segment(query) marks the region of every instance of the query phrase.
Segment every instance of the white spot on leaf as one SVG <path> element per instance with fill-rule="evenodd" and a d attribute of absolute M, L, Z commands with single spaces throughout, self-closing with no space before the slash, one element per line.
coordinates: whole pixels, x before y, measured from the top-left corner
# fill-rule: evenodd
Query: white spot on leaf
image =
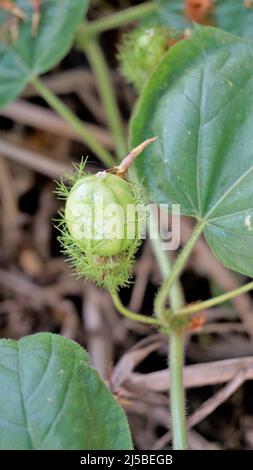
<path fill-rule="evenodd" d="M 249 214 L 247 215 L 246 216 L 244 222 L 246 227 L 247 225 L 248 230 L 251 230 L 252 228 L 251 224 L 252 225 L 251 215 Z"/>

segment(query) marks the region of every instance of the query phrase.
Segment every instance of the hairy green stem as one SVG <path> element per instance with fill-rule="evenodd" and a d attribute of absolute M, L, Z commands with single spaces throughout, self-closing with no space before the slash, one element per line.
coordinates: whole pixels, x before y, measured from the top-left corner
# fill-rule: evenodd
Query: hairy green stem
<path fill-rule="evenodd" d="M 170 335 L 169 345 L 170 389 L 170 405 L 172 424 L 173 448 L 177 450 L 183 450 L 187 448 L 187 434 L 185 404 L 185 400 L 183 382 L 184 348 L 184 331 L 171 330 Z M 198 222 L 195 227 L 187 243 L 172 268 L 170 273 L 165 279 L 157 295 L 155 302 L 155 312 L 158 317 L 163 323 L 164 319 L 165 308 L 168 296 L 170 296 L 173 316 L 182 307 L 183 295 L 172 297 L 170 295 L 179 277 L 198 238 L 202 232 L 204 227 L 204 222 Z"/>
<path fill-rule="evenodd" d="M 187 445 L 186 417 L 185 408 L 185 400 L 183 384 L 184 347 L 184 334 L 171 330 L 169 342 L 169 360 L 170 382 L 170 406 L 172 422 L 173 448 L 178 449 L 186 449 Z M 150 233 L 156 235 L 153 239 L 151 236 L 151 243 L 162 274 L 163 278 L 168 279 L 171 274 L 173 267 L 168 252 L 163 249 L 161 237 L 158 233 L 155 217 L 153 212 L 150 213 Z M 171 307 L 175 311 L 181 308 L 184 304 L 184 296 L 180 282 L 177 278 L 168 293 Z"/>
<path fill-rule="evenodd" d="M 207 300 L 205 301 L 198 302 L 198 303 L 181 308 L 179 308 L 176 312 L 177 315 L 190 315 L 205 309 L 210 308 L 219 304 L 225 302 L 234 298 L 253 289 L 253 281 L 250 282 L 238 288 L 226 293 Z"/>
<path fill-rule="evenodd" d="M 117 309 L 121 314 L 130 319 L 136 321 L 152 325 L 159 325 L 159 321 L 157 318 L 151 317 L 150 317 L 136 313 L 128 309 L 123 305 L 117 292 L 115 291 L 111 291 L 111 296 L 114 304 Z"/>
<path fill-rule="evenodd" d="M 112 14 L 91 22 L 83 24 L 79 28 L 78 34 L 86 36 L 96 35 L 105 31 L 115 28 L 119 27 L 133 21 L 135 22 L 156 11 L 157 11 L 158 7 L 154 2 L 147 2 L 140 5 L 134 6 Z"/>
<path fill-rule="evenodd" d="M 187 447 L 187 428 L 186 424 L 185 401 L 183 381 L 184 350 L 184 333 L 173 331 L 170 336 L 169 346 L 170 383 L 170 406 L 172 422 L 172 428 L 173 448 L 176 450 L 185 450 Z"/>
<path fill-rule="evenodd" d="M 44 99 L 61 117 L 67 121 L 70 125 L 82 138 L 84 142 L 94 153 L 106 166 L 112 166 L 116 163 L 111 155 L 97 140 L 85 127 L 81 120 L 53 93 L 48 89 L 38 77 L 34 77 L 31 81 L 32 84 Z"/>
<path fill-rule="evenodd" d="M 162 241 L 158 229 L 156 221 L 154 212 L 151 210 L 149 219 L 150 239 L 151 244 L 162 275 L 162 279 L 166 279 L 170 276 L 172 269 L 172 263 L 168 251 L 163 250 Z M 168 295 L 172 309 L 175 310 L 181 308 L 184 304 L 184 297 L 182 289 L 180 282 L 176 280 L 173 285 Z M 154 235 L 152 238 L 152 233 Z"/>
<path fill-rule="evenodd" d="M 162 317 L 164 313 L 168 296 L 171 289 L 176 280 L 182 272 L 190 254 L 197 240 L 203 231 L 205 225 L 205 221 L 198 221 L 191 235 L 172 268 L 170 275 L 165 279 L 162 285 L 159 290 L 155 300 L 155 312 L 158 317 Z"/>
<path fill-rule="evenodd" d="M 87 56 L 93 70 L 97 83 L 102 103 L 106 113 L 108 124 L 114 138 L 117 156 L 121 159 L 127 154 L 127 150 L 124 127 L 117 103 L 115 95 L 112 88 L 110 75 L 104 55 L 96 38 L 82 42 L 78 41 L 78 46 Z"/>

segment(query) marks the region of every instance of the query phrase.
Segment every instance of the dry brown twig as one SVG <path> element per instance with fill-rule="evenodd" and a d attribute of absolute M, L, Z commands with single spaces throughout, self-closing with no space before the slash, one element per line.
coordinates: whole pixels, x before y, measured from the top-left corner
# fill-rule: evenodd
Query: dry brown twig
<path fill-rule="evenodd" d="M 131 296 L 128 308 L 134 311 L 139 311 L 141 308 L 146 290 L 150 274 L 154 263 L 153 260 L 150 247 L 148 242 L 146 242 L 143 251 L 142 256 L 138 259 L 136 264 L 134 268 L 135 280 L 134 284 L 132 289 Z"/>
<path fill-rule="evenodd" d="M 0 156 L 0 197 L 2 212 L 2 241 L 3 245 L 8 252 L 10 252 L 15 249 L 20 241 L 21 234 L 20 231 L 20 224 L 22 221 L 22 217 L 18 210 L 18 205 L 17 196 L 14 190 L 14 181 L 11 174 L 9 165 L 7 160 Z"/>
<path fill-rule="evenodd" d="M 134 348 L 132 351 L 131 349 L 124 354 L 118 362 L 114 368 L 113 373 L 110 379 L 110 383 L 113 391 L 116 391 L 127 378 L 139 363 L 143 361 L 148 355 L 158 349 L 161 345 L 161 341 L 156 341 L 146 346 L 141 348 Z"/>
<path fill-rule="evenodd" d="M 83 143 L 83 139 L 73 129 L 68 123 L 51 110 L 25 101 L 26 100 L 16 100 L 0 111 L 0 115 L 21 123 L 56 135 L 62 137 L 64 134 L 64 138 L 71 139 Z M 98 141 L 107 148 L 111 150 L 114 148 L 114 142 L 109 132 L 105 129 L 99 126 L 85 122 L 83 122 L 84 125 L 89 132 L 95 136 Z"/>
<path fill-rule="evenodd" d="M 113 358 L 113 352 L 114 340 L 113 335 L 110 334 L 110 329 L 108 328 L 107 319 L 103 311 L 103 305 L 104 293 L 95 286 L 88 283 L 84 286 L 83 293 L 83 297 L 82 314 L 85 331 L 87 332 L 87 348 L 92 359 L 92 363 L 99 372 L 102 378 L 108 379 L 111 373 Z"/>
<path fill-rule="evenodd" d="M 193 427 L 204 419 L 209 415 L 219 406 L 227 400 L 244 382 L 247 378 L 249 370 L 252 374 L 252 365 L 248 369 L 246 368 L 239 370 L 231 380 L 223 387 L 216 393 L 203 403 L 188 419 L 188 426 L 189 428 Z"/>
<path fill-rule="evenodd" d="M 48 177 L 52 178 L 56 178 L 60 179 L 63 175 L 71 171 L 71 166 L 54 160 L 45 155 L 40 154 L 36 152 L 23 148 L 25 147 L 18 146 L 5 140 L 0 137 L 0 153 L 5 157 L 22 165 L 24 165 Z"/>
<path fill-rule="evenodd" d="M 245 380 L 253 379 L 253 356 L 246 357 L 217 361 L 207 363 L 184 366 L 184 384 L 185 388 L 193 388 L 224 383 L 230 380 L 242 369 L 246 369 L 247 372 Z M 165 369 L 160 371 L 144 374 L 136 373 L 132 373 L 127 380 L 133 386 L 137 386 L 143 389 L 159 392 L 167 392 L 170 386 L 170 380 L 168 370 Z"/>
<path fill-rule="evenodd" d="M 0 285 L 5 289 L 15 294 L 15 295 L 25 299 L 36 308 L 40 307 L 49 306 L 51 309 L 57 323 L 61 324 L 61 334 L 70 338 L 76 338 L 80 323 L 76 311 L 72 302 L 58 297 L 45 288 L 40 287 L 28 279 L 26 279 L 23 275 L 2 269 L 0 269 Z"/>

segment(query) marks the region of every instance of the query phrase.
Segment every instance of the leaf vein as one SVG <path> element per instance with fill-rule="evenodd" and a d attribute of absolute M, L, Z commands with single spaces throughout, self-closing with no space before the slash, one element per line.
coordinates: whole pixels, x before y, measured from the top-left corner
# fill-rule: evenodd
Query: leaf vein
<path fill-rule="evenodd" d="M 74 375 L 76 362 L 77 355 L 75 352 L 75 358 L 73 362 L 73 366 L 71 372 L 71 374 L 66 387 L 64 395 L 64 398 L 61 404 L 60 408 L 55 417 L 51 423 L 49 427 L 41 441 L 38 448 L 40 449 L 46 439 L 51 431 L 56 422 L 60 415 L 63 409 L 66 402 L 66 399 L 69 392 L 70 386 L 72 380 Z"/>
<path fill-rule="evenodd" d="M 249 209 L 244 209 L 240 211 L 230 213 L 222 215 L 222 216 L 215 217 L 210 219 L 209 217 L 208 221 L 210 222 L 217 221 L 215 220 L 220 220 L 226 218 L 232 217 L 245 213 L 249 213 L 247 212 L 253 211 L 253 208 L 247 208 Z"/>
<path fill-rule="evenodd" d="M 26 399 L 26 401 L 30 400 L 35 393 L 38 389 L 41 384 L 44 377 L 48 369 L 50 362 L 52 358 L 52 338 L 50 335 L 50 353 L 49 358 L 47 362 L 46 366 L 42 374 L 38 384 L 37 384 L 35 388 L 31 393 Z"/>
<path fill-rule="evenodd" d="M 250 167 L 229 187 L 222 195 L 206 215 L 206 219 L 209 219 L 210 214 L 214 212 L 234 189 L 242 182 L 244 178 L 250 174 L 253 170 L 253 165 Z"/>
<path fill-rule="evenodd" d="M 21 354 L 20 347 L 18 347 L 17 354 L 19 365 L 19 378 L 20 390 L 21 400 L 23 411 L 24 416 L 28 435 L 30 442 L 31 448 L 34 449 L 36 449 L 35 448 L 31 434 L 28 417 L 25 404 L 23 388 L 22 374 L 21 369 L 21 365 L 22 363 L 21 358 Z"/>
<path fill-rule="evenodd" d="M 199 117 L 199 127 L 197 143 L 197 147 L 196 168 L 196 178 L 197 190 L 198 204 L 199 214 L 201 214 L 201 191 L 200 172 L 200 168 L 201 146 L 201 132 L 203 121 L 202 123 L 203 115 L 203 100 L 204 96 L 205 74 L 205 70 L 203 67 L 201 71 L 200 93 Z"/>

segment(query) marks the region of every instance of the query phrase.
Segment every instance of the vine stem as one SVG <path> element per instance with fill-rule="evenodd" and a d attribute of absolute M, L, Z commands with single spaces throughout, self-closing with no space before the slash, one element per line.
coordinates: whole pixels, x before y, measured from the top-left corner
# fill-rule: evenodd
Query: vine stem
<path fill-rule="evenodd" d="M 174 264 L 170 274 L 164 281 L 161 286 L 156 297 L 155 302 L 155 312 L 158 317 L 162 317 L 164 313 L 166 305 L 167 300 L 170 290 L 175 282 L 182 272 L 190 254 L 197 240 L 203 231 L 205 225 L 205 221 L 198 221 L 194 228 L 192 233 L 186 244 Z"/>
<path fill-rule="evenodd" d="M 31 79 L 32 84 L 48 104 L 64 119 L 68 122 L 71 126 L 82 138 L 84 142 L 98 157 L 106 166 L 112 166 L 116 163 L 111 155 L 96 139 L 85 127 L 81 120 L 53 93 L 51 92 L 37 76 Z"/>
<path fill-rule="evenodd" d="M 106 16 L 103 18 L 93 21 L 89 23 L 85 23 L 79 27 L 78 34 L 88 37 L 86 36 L 96 35 L 103 32 L 126 24 L 130 22 L 135 21 L 135 22 L 156 11 L 158 7 L 154 2 L 146 2 L 146 3 L 128 8 L 116 13 Z"/>
<path fill-rule="evenodd" d="M 83 42 L 77 39 L 78 46 L 87 56 L 96 78 L 100 95 L 107 117 L 108 123 L 114 138 L 117 156 L 120 158 L 127 154 L 127 149 L 124 129 L 122 120 L 117 103 L 115 95 L 112 90 L 110 76 L 106 61 L 103 53 L 97 40 L 95 38 Z"/>
<path fill-rule="evenodd" d="M 150 241 L 157 261 L 160 268 L 161 273 L 163 279 L 167 279 L 171 275 L 172 269 L 172 263 L 168 251 L 163 250 L 162 242 L 160 234 L 158 230 L 157 222 L 153 210 L 150 213 L 149 219 Z M 170 300 L 170 304 L 173 310 L 176 310 L 182 308 L 184 304 L 184 296 L 182 288 L 179 281 L 175 280 L 174 284 L 172 285 L 171 290 L 167 293 Z"/>
<path fill-rule="evenodd" d="M 136 313 L 128 309 L 123 305 L 117 292 L 115 291 L 111 291 L 110 293 L 114 304 L 118 311 L 126 317 L 131 319 L 132 320 L 152 325 L 159 325 L 160 323 L 158 319 L 153 317 L 150 317 Z"/>
<path fill-rule="evenodd" d="M 183 381 L 184 351 L 184 332 L 173 329 L 170 331 L 169 346 L 169 359 L 170 381 L 170 406 L 172 422 L 173 449 L 177 450 L 185 450 L 187 447 L 187 429 L 186 422 L 185 399 Z M 170 273 L 165 279 L 157 295 L 155 302 L 155 312 L 158 317 L 163 323 L 166 302 L 178 279 L 197 240 L 204 228 L 204 222 L 199 221 L 196 225 L 187 243 L 172 268 Z M 176 315 L 177 311 L 182 308 L 183 296 L 174 296 L 171 303 L 172 307 L 172 314 Z"/>
<path fill-rule="evenodd" d="M 170 335 L 168 348 L 169 354 L 168 354 L 170 377 L 170 406 L 172 422 L 173 449 L 183 450 L 187 448 L 187 430 L 186 423 L 185 400 L 183 381 L 184 351 L 184 333 L 171 330 Z M 163 250 L 161 236 L 151 237 L 150 240 L 154 250 L 163 278 L 169 279 L 174 269 L 167 251 Z M 180 309 L 184 304 L 184 296 L 181 285 L 177 278 L 171 287 L 171 288 L 168 294 L 173 311 Z M 150 233 L 158 234 L 156 221 L 153 211 L 150 214 Z"/>
<path fill-rule="evenodd" d="M 184 351 L 184 332 L 172 331 L 170 335 L 169 344 L 169 354 L 170 388 L 170 409 L 172 421 L 172 430 L 173 448 L 176 450 L 186 450 L 187 446 L 187 427 L 186 423 L 185 400 L 183 381 Z"/>
<path fill-rule="evenodd" d="M 198 303 L 181 308 L 179 308 L 176 312 L 177 315 L 190 315 L 196 313 L 200 311 L 217 305 L 221 303 L 225 302 L 251 290 L 253 290 L 253 281 L 250 282 L 238 288 L 226 293 L 207 300 L 202 302 L 198 302 Z"/>
<path fill-rule="evenodd" d="M 184 390 L 183 381 L 183 366 L 184 360 L 183 356 L 184 346 L 184 333 L 171 330 L 169 347 L 170 351 L 169 358 L 171 383 L 170 392 L 170 403 L 172 423 L 173 448 L 177 450 L 183 450 L 187 448 L 187 433 Z M 253 281 L 232 291 L 200 303 L 186 307 L 176 309 L 175 315 L 190 315 L 203 309 L 208 308 L 228 300 L 253 289 Z"/>

